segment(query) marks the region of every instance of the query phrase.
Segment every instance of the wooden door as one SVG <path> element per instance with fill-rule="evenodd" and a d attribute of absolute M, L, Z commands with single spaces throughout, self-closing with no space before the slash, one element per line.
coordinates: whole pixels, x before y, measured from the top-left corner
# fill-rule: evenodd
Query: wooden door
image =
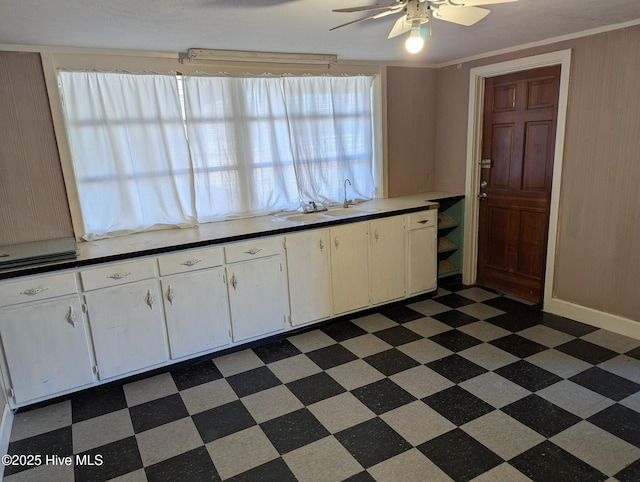
<path fill-rule="evenodd" d="M 537 302 L 541 302 L 544 286 L 548 227 L 560 75 L 560 66 L 552 66 L 486 79 L 485 92 L 482 159 L 490 159 L 490 165 L 481 169 L 481 178 L 479 222 L 478 284 Z"/>

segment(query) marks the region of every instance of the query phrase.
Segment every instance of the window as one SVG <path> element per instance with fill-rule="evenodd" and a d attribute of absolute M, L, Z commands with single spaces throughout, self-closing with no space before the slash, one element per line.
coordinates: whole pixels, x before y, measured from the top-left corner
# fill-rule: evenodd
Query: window
<path fill-rule="evenodd" d="M 61 90 L 86 239 L 121 234 L 166 226 L 184 226 L 236 216 L 246 216 L 296 208 L 309 201 L 335 203 L 343 201 L 343 180 L 350 177 L 353 187 L 349 197 L 368 199 L 374 196 L 373 166 L 376 124 L 373 112 L 372 77 L 273 77 L 244 77 L 189 75 L 180 78 L 174 75 L 85 72 L 60 72 Z"/>

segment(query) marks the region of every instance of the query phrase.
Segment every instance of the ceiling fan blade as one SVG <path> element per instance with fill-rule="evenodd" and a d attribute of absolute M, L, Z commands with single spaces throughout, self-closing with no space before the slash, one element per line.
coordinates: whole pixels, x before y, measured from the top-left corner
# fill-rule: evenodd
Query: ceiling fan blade
<path fill-rule="evenodd" d="M 435 18 L 466 26 L 470 26 L 481 20 L 489 14 L 490 10 L 477 7 L 458 7 L 446 5 L 440 5 L 434 13 L 433 16 Z"/>
<path fill-rule="evenodd" d="M 388 36 L 388 39 L 390 39 L 405 33 L 411 30 L 411 23 L 406 20 L 407 16 L 406 14 L 401 17 L 395 22 L 393 27 Z"/>
<path fill-rule="evenodd" d="M 358 23 L 365 20 L 379 18 L 380 14 L 379 12 L 378 14 L 376 14 L 361 18 L 342 24 L 337 26 L 330 29 L 330 31 L 332 31 L 339 28 L 357 23 Z M 394 12 L 389 12 L 392 13 Z"/>
<path fill-rule="evenodd" d="M 466 7 L 471 6 L 476 6 L 489 5 L 505 3 L 511 3 L 519 0 L 460 0 L 452 2 L 455 4 L 459 4 Z"/>
<path fill-rule="evenodd" d="M 399 1 L 387 4 L 377 4 L 365 6 L 351 7 L 331 10 L 334 12 L 353 12 L 373 10 L 390 9 L 397 8 L 406 5 L 407 1 L 404 0 Z"/>

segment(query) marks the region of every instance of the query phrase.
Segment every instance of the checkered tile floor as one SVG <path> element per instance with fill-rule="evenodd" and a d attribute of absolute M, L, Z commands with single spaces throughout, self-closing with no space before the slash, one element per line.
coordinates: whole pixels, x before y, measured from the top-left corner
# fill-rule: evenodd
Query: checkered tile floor
<path fill-rule="evenodd" d="M 376 313 L 331 324 L 257 348 L 240 351 L 124 385 L 86 391 L 66 401 L 16 414 L 9 450 L 13 454 L 71 455 L 102 456 L 103 465 L 45 466 L 23 470 L 7 466 L 4 480 L 81 480 L 173 481 L 226 480 L 322 481 L 341 480 L 438 481 L 442 480 L 541 481 L 640 480 L 640 341 L 541 312 L 539 308 L 477 288 L 450 285 L 433 299 L 383 309 Z"/>

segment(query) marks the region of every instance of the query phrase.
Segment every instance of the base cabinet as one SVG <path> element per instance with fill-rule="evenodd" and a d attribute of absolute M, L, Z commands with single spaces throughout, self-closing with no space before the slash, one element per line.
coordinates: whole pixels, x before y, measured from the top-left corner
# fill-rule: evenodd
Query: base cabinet
<path fill-rule="evenodd" d="M 329 229 L 318 229 L 287 236 L 286 241 L 291 325 L 296 326 L 329 318 L 332 310 L 331 283 L 331 271 L 329 251 Z"/>
<path fill-rule="evenodd" d="M 369 306 L 369 260 L 368 256 L 369 234 L 369 222 L 360 222 L 336 227 L 331 229 L 331 258 L 333 309 L 335 315 L 357 310 Z"/>
<path fill-rule="evenodd" d="M 406 271 L 405 248 L 405 216 L 396 216 L 372 221 L 371 220 L 369 237 L 371 268 L 370 278 L 371 296 L 371 302 L 375 305 L 401 299 L 405 296 Z"/>
<path fill-rule="evenodd" d="M 37 303 L 6 310 L 0 314 L 0 332 L 8 373 L 9 390 L 17 404 L 34 400 L 92 383 L 94 379 L 85 323 L 79 298 L 75 295 L 53 301 Z"/>
<path fill-rule="evenodd" d="M 408 288 L 407 297 L 435 290 L 437 286 L 437 244 L 436 211 L 427 211 L 409 215 L 408 240 Z"/>
<path fill-rule="evenodd" d="M 158 287 L 158 281 L 151 279 L 85 293 L 85 297 L 96 360 L 99 379 L 106 379 L 163 363 L 167 360 L 166 338 L 162 310 L 162 305 Z"/>
<path fill-rule="evenodd" d="M 284 267 L 284 237 L 269 237 L 225 246 L 226 270 L 233 342 L 237 342 L 269 334 L 284 329 L 288 313 L 286 274 Z"/>
<path fill-rule="evenodd" d="M 224 272 L 224 267 L 166 277 L 161 280 L 162 289 L 169 342 L 170 355 L 172 359 L 176 359 L 227 345 L 231 342 L 227 293 Z"/>

